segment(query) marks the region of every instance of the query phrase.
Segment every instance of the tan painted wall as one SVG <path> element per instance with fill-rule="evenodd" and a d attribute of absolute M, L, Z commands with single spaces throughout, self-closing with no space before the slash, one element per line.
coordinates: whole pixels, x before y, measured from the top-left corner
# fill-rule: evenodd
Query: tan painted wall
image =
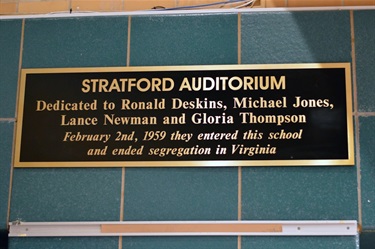
<path fill-rule="evenodd" d="M 27 14 L 35 14 L 61 12 L 84 12 L 88 11 L 101 12 L 114 12 L 125 11 L 148 10 L 158 7 L 162 7 L 169 8 L 214 3 L 224 0 L 0 0 L 0 15 Z M 309 7 L 332 6 L 375 6 L 375 0 L 256 0 L 252 7 L 257 8 L 282 7 Z M 228 4 L 224 6 L 217 5 L 210 8 L 232 8 L 237 6 L 240 4 Z"/>

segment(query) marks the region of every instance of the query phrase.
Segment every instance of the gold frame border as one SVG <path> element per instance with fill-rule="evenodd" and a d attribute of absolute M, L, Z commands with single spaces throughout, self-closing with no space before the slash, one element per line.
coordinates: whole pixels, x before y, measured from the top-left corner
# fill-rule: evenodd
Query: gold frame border
<path fill-rule="evenodd" d="M 348 61 L 343 63 L 310 63 L 288 64 L 257 64 L 225 65 L 203 65 L 181 66 L 150 66 L 128 67 L 93 67 L 71 68 L 47 68 L 21 69 L 21 76 L 19 84 L 19 99 L 17 117 L 15 145 L 14 167 L 23 167 L 27 168 L 38 167 L 42 168 L 57 167 L 140 167 L 226 167 L 231 166 L 235 167 L 240 166 L 339 166 L 354 166 L 354 143 L 353 126 L 351 66 Z M 167 71 L 183 71 L 222 70 L 230 70 L 247 69 L 251 70 L 264 69 L 309 69 L 312 68 L 345 68 L 346 103 L 348 150 L 349 159 L 337 160 L 333 159 L 327 160 L 239 160 L 224 160 L 190 161 L 186 160 L 170 161 L 102 161 L 68 162 L 20 162 L 20 153 L 22 133 L 24 99 L 25 99 L 26 75 L 30 73 L 62 73 L 67 72 L 71 73 L 112 72 Z"/>

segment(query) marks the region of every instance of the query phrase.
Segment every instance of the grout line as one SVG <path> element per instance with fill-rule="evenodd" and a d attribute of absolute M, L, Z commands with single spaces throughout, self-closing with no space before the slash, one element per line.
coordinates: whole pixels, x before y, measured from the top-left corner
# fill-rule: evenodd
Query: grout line
<path fill-rule="evenodd" d="M 126 171 L 125 167 L 122 167 L 121 176 L 121 187 L 120 206 L 120 221 L 123 221 L 124 219 L 124 213 L 125 187 L 125 175 Z M 126 66 L 130 66 L 130 44 L 131 38 L 130 40 L 131 34 L 131 16 L 128 16 L 128 20 L 127 41 L 127 45 Z M 123 245 L 123 236 L 119 236 L 118 247 L 118 249 L 122 249 Z"/>
<path fill-rule="evenodd" d="M 241 58 L 242 60 L 241 55 L 241 13 L 238 13 L 238 23 L 237 21 L 238 28 L 238 32 L 237 36 L 238 42 L 237 41 L 238 45 L 237 55 L 238 57 L 238 64 L 241 64 Z"/>
<path fill-rule="evenodd" d="M 120 221 L 123 221 L 124 219 L 124 201 L 125 185 L 125 171 L 126 173 L 125 167 L 122 167 L 121 178 L 121 190 L 120 207 Z"/>
<path fill-rule="evenodd" d="M 357 112 L 358 116 L 362 117 L 366 117 L 375 116 L 375 112 L 358 112 L 358 114 Z"/>
<path fill-rule="evenodd" d="M 123 221 L 124 219 L 124 202 L 125 184 L 125 167 L 122 167 L 121 176 L 121 188 L 120 205 L 120 221 Z M 119 236 L 118 247 L 118 249 L 122 249 L 123 245 L 122 240 L 123 242 L 123 236 Z"/>
<path fill-rule="evenodd" d="M 357 199 L 358 205 L 358 222 L 361 227 L 362 223 L 362 209 L 361 186 L 361 178 L 360 155 L 360 143 L 359 139 L 360 134 L 359 123 L 358 106 L 357 89 L 356 64 L 356 60 L 355 41 L 354 22 L 354 18 L 353 9 L 350 12 L 350 17 L 351 39 L 351 46 L 352 54 L 351 52 L 352 60 L 352 68 L 353 90 L 353 101 L 355 129 L 355 143 L 356 153 L 357 177 L 357 189 L 358 201 Z"/>
<path fill-rule="evenodd" d="M 13 177 L 14 166 L 13 168 L 14 163 L 13 163 L 15 151 L 15 143 L 16 125 L 14 125 L 13 134 L 12 158 L 12 161 L 10 169 L 9 189 L 8 196 L 8 204 L 7 215 L 6 224 L 9 224 L 10 216 L 10 210 L 12 193 Z M 20 78 L 21 74 L 22 62 L 23 52 L 24 40 L 25 20 L 23 18 L 21 27 L 20 48 L 19 58 L 18 73 L 17 88 L 16 105 L 16 109 L 15 111 L 17 116 L 18 105 L 19 101 L 18 102 L 19 92 Z M 13 120 L 16 122 L 16 119 Z"/>
<path fill-rule="evenodd" d="M 125 184 L 125 167 L 122 167 L 121 176 L 121 183 L 120 200 L 120 215 L 119 220 L 122 221 L 124 220 L 124 202 Z M 123 239 L 123 236 L 119 236 L 118 247 L 118 249 L 122 249 L 123 245 L 122 243 Z"/>
<path fill-rule="evenodd" d="M 9 122 L 16 122 L 16 118 L 0 118 L 0 122 L 8 121 Z"/>
<path fill-rule="evenodd" d="M 122 240 L 123 236 L 119 236 L 118 247 L 118 249 L 122 249 L 123 245 L 122 247 Z"/>
<path fill-rule="evenodd" d="M 238 205 L 237 216 L 238 220 L 241 220 L 242 216 L 242 168 L 240 165 L 238 168 Z M 241 35 L 242 37 L 241 28 L 241 13 L 238 13 L 238 23 L 237 21 L 238 28 L 237 39 L 238 39 L 237 43 L 238 47 L 238 64 L 241 64 L 242 59 L 241 54 L 242 49 L 241 46 Z M 237 249 L 241 249 L 242 247 L 242 236 L 240 235 L 238 236 L 237 237 Z"/>
<path fill-rule="evenodd" d="M 352 64 L 352 68 L 353 92 L 353 114 L 356 118 L 358 115 L 358 103 L 357 94 L 356 67 L 356 61 L 355 42 L 354 22 L 354 20 L 353 11 L 350 11 L 350 19 L 351 39 L 351 50 Z"/>
<path fill-rule="evenodd" d="M 120 209 L 121 207 L 120 216 L 120 221 L 123 221 L 124 217 L 124 210 L 123 212 L 124 206 L 124 202 L 125 184 L 125 175 L 126 171 L 124 166 L 122 169 L 121 192 L 121 204 Z M 131 34 L 131 16 L 129 16 L 128 19 L 128 27 L 127 46 L 127 53 L 126 62 L 126 66 L 130 66 L 130 44 L 131 38 L 130 40 Z"/>
<path fill-rule="evenodd" d="M 130 66 L 130 50 L 131 34 L 131 16 L 128 16 L 128 29 L 127 46 L 127 50 L 126 65 L 129 66 Z"/>
<path fill-rule="evenodd" d="M 238 220 L 241 220 L 242 218 L 242 168 L 240 165 L 238 168 Z M 240 234 L 237 238 L 237 249 L 241 249 L 242 245 L 241 235 Z"/>
<path fill-rule="evenodd" d="M 242 168 L 240 165 L 238 168 L 238 220 L 241 220 L 242 218 Z"/>

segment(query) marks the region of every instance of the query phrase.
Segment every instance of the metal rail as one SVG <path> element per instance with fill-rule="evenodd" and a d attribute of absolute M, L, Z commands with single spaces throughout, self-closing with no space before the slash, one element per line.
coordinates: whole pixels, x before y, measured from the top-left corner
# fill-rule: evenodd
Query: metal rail
<path fill-rule="evenodd" d="M 240 235 L 245 236 L 353 236 L 357 235 L 357 221 L 353 220 L 330 220 L 308 221 L 298 221 L 159 221 L 125 222 L 20 222 L 18 221 L 10 223 L 10 230 L 9 237 L 50 237 L 81 236 L 236 236 Z"/>

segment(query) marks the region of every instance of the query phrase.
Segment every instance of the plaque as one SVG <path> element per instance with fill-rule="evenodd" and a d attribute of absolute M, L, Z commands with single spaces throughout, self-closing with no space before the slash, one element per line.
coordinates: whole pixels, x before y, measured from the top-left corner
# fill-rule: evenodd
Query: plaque
<path fill-rule="evenodd" d="M 15 167 L 176 167 L 235 166 L 281 166 L 354 165 L 352 110 L 350 63 L 324 63 L 318 64 L 223 65 L 206 66 L 123 67 L 22 69 L 21 73 L 16 138 Z"/>

